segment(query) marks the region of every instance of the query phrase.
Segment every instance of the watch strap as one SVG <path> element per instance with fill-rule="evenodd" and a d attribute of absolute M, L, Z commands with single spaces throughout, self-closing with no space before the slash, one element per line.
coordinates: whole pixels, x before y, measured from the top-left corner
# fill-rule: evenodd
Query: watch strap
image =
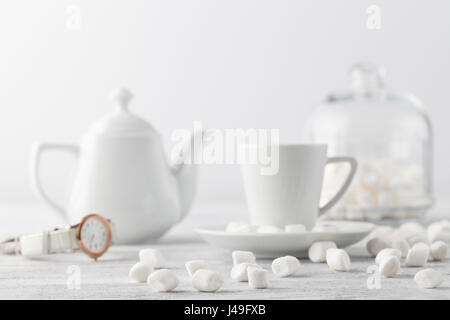
<path fill-rule="evenodd" d="M 20 254 L 20 250 L 19 239 L 18 237 L 9 237 L 11 238 L 2 239 L 0 242 L 0 254 Z"/>
<path fill-rule="evenodd" d="M 42 255 L 72 251 L 80 248 L 77 239 L 76 228 L 70 228 L 68 229 L 61 229 L 52 231 L 33 234 L 29 235 L 21 236 L 19 241 L 20 245 L 21 254 L 27 256 Z"/>

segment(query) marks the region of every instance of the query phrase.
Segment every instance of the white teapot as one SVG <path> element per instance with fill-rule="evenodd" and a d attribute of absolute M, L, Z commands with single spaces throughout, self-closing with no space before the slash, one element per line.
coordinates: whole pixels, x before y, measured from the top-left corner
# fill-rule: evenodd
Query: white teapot
<path fill-rule="evenodd" d="M 165 155 L 159 135 L 149 123 L 130 112 L 127 106 L 132 97 L 131 93 L 125 89 L 119 89 L 112 96 L 117 106 L 115 110 L 91 126 L 87 133 L 83 135 L 80 146 L 76 145 L 45 143 L 38 143 L 33 150 L 32 169 L 32 182 L 39 196 L 51 207 L 60 213 L 70 223 L 78 222 L 86 215 L 92 213 L 100 214 L 114 221 L 117 243 L 135 243 L 159 238 L 186 215 L 193 201 L 196 181 L 196 168 L 194 164 L 185 164 L 181 160 L 170 166 Z M 59 205 L 47 195 L 41 184 L 39 167 L 42 152 L 51 150 L 68 152 L 79 158 L 77 172 L 70 196 L 67 210 Z M 202 132 L 196 132 L 187 141 L 184 150 L 191 150 L 192 145 L 198 138 L 203 139 Z"/>

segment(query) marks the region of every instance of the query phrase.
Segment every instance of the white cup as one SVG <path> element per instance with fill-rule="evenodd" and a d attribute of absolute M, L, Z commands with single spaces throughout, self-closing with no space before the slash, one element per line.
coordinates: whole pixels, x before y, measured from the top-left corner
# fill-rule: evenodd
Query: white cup
<path fill-rule="evenodd" d="M 278 156 L 273 160 L 278 161 L 278 170 L 275 174 L 269 175 L 262 174 L 265 164 L 242 164 L 243 183 L 250 215 L 250 223 L 258 225 L 271 225 L 283 227 L 287 224 L 303 224 L 309 231 L 315 224 L 318 216 L 334 206 L 347 190 L 354 176 L 357 166 L 356 159 L 349 157 L 327 157 L 327 146 L 320 144 L 308 144 L 304 145 L 284 145 L 270 146 L 271 150 L 278 147 Z M 340 189 L 332 199 L 321 208 L 319 204 L 325 167 L 329 163 L 347 162 L 350 166 L 350 171 L 345 181 Z"/>

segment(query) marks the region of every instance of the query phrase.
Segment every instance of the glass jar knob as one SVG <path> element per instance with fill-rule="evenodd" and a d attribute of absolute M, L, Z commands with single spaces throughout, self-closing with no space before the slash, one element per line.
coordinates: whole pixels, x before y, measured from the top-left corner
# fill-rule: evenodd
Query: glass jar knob
<path fill-rule="evenodd" d="M 385 69 L 377 64 L 366 62 L 362 62 L 354 65 L 350 70 L 352 81 L 352 87 L 356 95 L 365 97 L 367 98 L 380 97 L 383 91 L 384 87 L 384 83 Z"/>

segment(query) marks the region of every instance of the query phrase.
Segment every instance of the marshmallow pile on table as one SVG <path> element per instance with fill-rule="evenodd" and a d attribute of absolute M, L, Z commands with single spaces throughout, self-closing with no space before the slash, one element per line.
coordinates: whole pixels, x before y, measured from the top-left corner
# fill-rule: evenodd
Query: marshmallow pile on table
<path fill-rule="evenodd" d="M 379 226 L 372 232 L 367 243 L 367 250 L 371 255 L 375 257 L 375 262 L 379 267 L 380 274 L 386 277 L 393 277 L 399 272 L 401 259 L 404 259 L 404 267 L 425 267 L 429 260 L 437 262 L 446 259 L 448 252 L 448 246 L 450 242 L 450 221 L 446 220 L 431 223 L 427 228 L 416 222 L 410 222 L 402 224 L 399 228 L 395 228 L 388 226 Z M 425 269 L 416 273 L 414 280 L 421 287 L 430 289 L 440 286 L 443 281 L 442 274 L 435 270 L 431 269 Z"/>
<path fill-rule="evenodd" d="M 368 253 L 374 257 L 380 274 L 386 278 L 395 277 L 400 271 L 402 258 L 404 267 L 425 267 L 429 260 L 440 261 L 446 259 L 450 240 L 450 221 L 442 220 L 431 224 L 426 228 L 418 223 L 412 222 L 406 223 L 395 229 L 389 226 L 379 226 L 370 235 L 366 245 Z M 172 271 L 168 269 L 166 260 L 160 251 L 150 248 L 139 251 L 139 260 L 129 271 L 130 278 L 137 282 L 146 282 L 155 292 L 168 292 L 176 289 L 180 282 L 178 276 Z M 235 282 L 248 282 L 249 287 L 253 289 L 264 289 L 269 287 L 269 272 L 257 263 L 255 255 L 250 251 L 232 251 L 233 265 L 230 272 L 230 279 Z M 327 263 L 331 271 L 344 272 L 351 270 L 351 259 L 346 251 L 337 247 L 333 241 L 317 241 L 312 244 L 308 251 L 308 257 L 312 263 Z M 201 292 L 216 292 L 224 285 L 224 276 L 212 268 L 206 260 L 192 260 L 184 263 L 193 288 Z M 282 256 L 273 260 L 271 266 L 273 275 L 280 278 L 294 276 L 301 268 L 301 262 L 294 256 Z M 429 289 L 439 287 L 443 282 L 443 275 L 434 269 L 427 268 L 419 271 L 415 274 L 414 279 L 418 286 Z M 280 228 L 265 226 L 264 232 L 305 232 L 305 228 L 300 225 L 288 225 L 284 231 Z M 246 227 L 247 233 L 250 225 L 233 222 L 227 226 L 234 232 L 242 232 L 242 227 Z"/>
<path fill-rule="evenodd" d="M 129 277 L 136 282 L 146 282 L 154 291 L 161 292 L 168 292 L 174 290 L 180 283 L 178 276 L 172 271 L 166 268 L 167 265 L 166 260 L 160 251 L 150 248 L 140 250 L 139 255 L 140 261 L 131 267 L 129 273 Z M 255 289 L 263 289 L 269 287 L 268 274 L 269 272 L 256 263 L 256 258 L 252 252 L 246 251 L 232 251 L 233 266 L 230 273 L 231 280 L 237 282 L 248 282 L 250 288 Z M 208 262 L 204 260 L 192 260 L 185 263 L 186 269 L 193 287 L 200 292 L 214 292 L 220 289 L 224 282 L 223 276 L 217 271 L 210 268 Z M 300 261 L 296 258 L 292 256 L 284 256 L 274 260 L 272 264 L 272 270 L 275 275 L 279 277 L 288 277 L 294 275 L 300 268 Z"/>
<path fill-rule="evenodd" d="M 380 159 L 379 158 L 358 158 L 358 169 L 350 187 L 340 201 L 328 212 L 324 216 L 328 218 L 337 219 L 364 220 L 377 220 L 385 218 L 407 218 L 404 208 L 417 208 L 429 206 L 432 201 L 426 189 L 426 177 L 422 166 L 415 164 L 401 165 L 390 159 Z M 344 164 L 334 164 L 326 167 L 324 177 L 321 202 L 326 203 L 332 198 L 341 187 L 348 173 L 348 166 Z"/>

